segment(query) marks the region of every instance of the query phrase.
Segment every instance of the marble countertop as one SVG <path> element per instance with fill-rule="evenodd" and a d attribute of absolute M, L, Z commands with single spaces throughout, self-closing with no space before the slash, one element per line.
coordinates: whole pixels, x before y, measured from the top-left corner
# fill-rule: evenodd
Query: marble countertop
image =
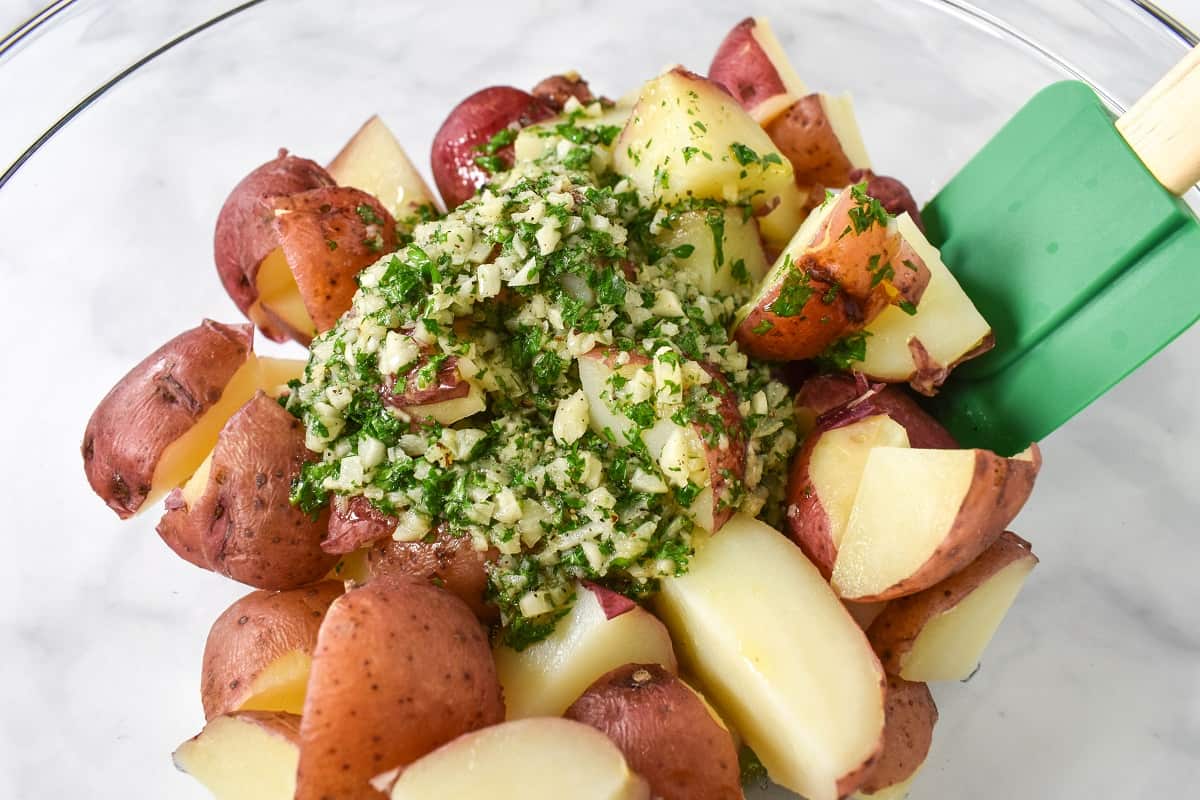
<path fill-rule="evenodd" d="M 404 141 L 425 143 L 450 101 L 484 82 L 532 83 L 542 73 L 575 63 L 575 52 L 552 42 L 543 56 L 488 40 L 538 26 L 576 24 L 590 39 L 577 64 L 609 86 L 630 85 L 675 57 L 700 59 L 741 13 L 673 0 L 660 4 L 536 3 L 479 6 L 482 32 L 454 32 L 453 69 L 422 71 L 421 65 L 444 63 L 448 42 L 430 34 L 454 9 L 394 5 L 382 30 L 370 6 L 273 2 L 264 7 L 274 28 L 239 24 L 232 33 L 263 49 L 253 69 L 280 72 L 252 102 L 244 65 L 210 40 L 202 75 L 186 59 L 165 59 L 132 87 L 103 98 L 0 191 L 0 314 L 8 332 L 1 350 L 5 455 L 0 461 L 9 567 L 0 587 L 0 798 L 203 798 L 207 793 L 172 767 L 168 753 L 203 725 L 198 693 L 200 658 L 209 624 L 244 588 L 176 560 L 153 533 L 154 514 L 120 524 L 88 490 L 80 469 L 79 438 L 92 406 L 122 373 L 159 343 L 201 317 L 239 319 L 210 268 L 211 225 L 221 201 L 238 176 L 284 139 L 300 153 L 330 153 L 365 114 L 379 108 Z M 1200 420 L 1200 330 L 1192 330 L 1048 441 L 1038 492 L 1013 527 L 1033 542 L 1042 562 L 971 682 L 935 688 L 942 715 L 929 764 L 915 786 L 913 798 L 1185 798 L 1200 794 Z M 0 165 L 5 166 L 63 110 L 140 54 L 231 5 L 228 0 L 80 4 L 0 62 Z M 867 134 L 901 175 L 924 174 L 923 197 L 995 126 L 982 88 L 979 100 L 943 140 L 918 139 L 917 114 L 895 116 L 895 134 L 867 121 Z M 322 25 L 376 64 L 388 64 L 386 75 L 320 61 Z M 896 29 L 926 43 L 912 69 L 964 57 L 953 36 Z M 651 18 L 662 48 L 627 55 L 621 33 L 635 14 Z M 806 38 L 805 67 L 829 80 L 838 43 Z M 897 110 L 863 77 L 864 120 Z M 0 29 L 38 5 L 37 0 L 11 0 L 0 8 Z M 311 63 L 294 64 L 282 42 L 313 42 Z M 1081 25 L 1062 29 L 1079 46 L 1111 29 Z M 817 29 L 839 18 L 814 0 L 805 4 Z M 1163 3 L 1200 27 L 1197 0 Z M 914 98 L 922 113 L 947 113 L 936 96 Z M 224 125 L 198 132 L 214 105 L 224 108 Z M 352 110 L 353 121 L 322 113 L 336 103 Z M 294 108 L 290 95 L 320 99 L 310 108 Z M 1141 75 L 1127 76 L 1130 93 L 1147 85 Z M 1042 80 L 1034 69 L 1012 80 Z"/>

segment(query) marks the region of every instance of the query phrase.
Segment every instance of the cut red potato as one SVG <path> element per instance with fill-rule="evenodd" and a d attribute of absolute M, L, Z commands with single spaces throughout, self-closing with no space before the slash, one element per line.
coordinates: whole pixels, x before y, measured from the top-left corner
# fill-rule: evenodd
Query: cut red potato
<path fill-rule="evenodd" d="M 654 796 L 663 800 L 740 800 L 743 796 L 740 784 L 737 751 L 730 733 L 714 720 L 704 701 L 680 679 L 657 664 L 627 664 L 607 673 L 589 687 L 565 712 L 565 717 L 591 726 L 604 733 L 620 748 L 629 766 L 648 781 Z"/>
<path fill-rule="evenodd" d="M 904 428 L 884 413 L 832 430 L 817 429 L 809 436 L 792 462 L 788 488 L 787 527 L 792 538 L 828 580 L 831 574 L 870 452 L 876 446 L 908 448 L 909 442 Z"/>
<path fill-rule="evenodd" d="M 808 378 L 798 389 L 795 396 L 795 409 L 799 432 L 806 435 L 813 429 L 822 415 L 843 414 L 864 415 L 885 414 L 904 427 L 911 447 L 929 449 L 955 449 L 960 446 L 945 428 L 919 406 L 906 390 L 898 386 L 870 387 L 847 375 L 839 374 L 824 374 Z"/>
<path fill-rule="evenodd" d="M 292 800 L 295 792 L 299 745 L 300 717 L 288 713 L 244 711 L 211 719 L 201 733 L 179 746 L 172 756 L 177 768 L 195 778 L 211 792 L 216 800 Z"/>
<path fill-rule="evenodd" d="M 889 675 L 887 679 L 884 738 L 883 749 L 876 763 L 854 797 L 902 800 L 907 789 L 926 760 L 932 741 L 933 730 L 938 719 L 938 711 L 926 683 L 911 682 Z"/>
<path fill-rule="evenodd" d="M 755 357 L 773 360 L 798 360 L 816 357 L 839 338 L 861 329 L 889 305 L 918 304 L 930 275 L 918 257 L 906 258 L 904 263 L 896 261 L 903 244 L 882 209 L 853 186 L 830 197 L 805 220 L 762 283 L 756 297 L 741 308 L 734 320 L 734 335 L 744 351 Z"/>
<path fill-rule="evenodd" d="M 670 227 L 656 237 L 656 242 L 663 251 L 673 253 L 677 267 L 691 274 L 701 292 L 709 296 L 729 295 L 745 288 L 757 286 L 769 270 L 761 237 L 755 220 L 746 218 L 737 207 L 717 210 L 681 212 L 672 222 Z"/>
<path fill-rule="evenodd" d="M 997 539 L 1028 499 L 1040 466 L 1040 453 L 1034 444 L 1031 449 L 1011 459 L 984 450 L 934 450 L 876 447 L 868 455 L 849 520 L 838 549 L 832 576 L 832 586 L 842 598 L 861 601 L 886 600 L 910 595 L 933 586 L 968 565 Z"/>
<path fill-rule="evenodd" d="M 626 406 L 644 401 L 653 397 L 654 381 L 651 360 L 641 354 L 622 353 L 606 348 L 598 347 L 578 357 L 578 367 L 582 390 L 588 402 L 588 418 L 591 429 L 600 436 L 611 436 L 620 445 L 628 445 L 638 432 L 636 423 L 621 410 Z"/>
<path fill-rule="evenodd" d="M 442 425 L 450 425 L 486 409 L 486 396 L 479 386 L 462 375 L 457 357 L 449 357 L 442 364 L 431 384 L 425 387 L 419 385 L 422 370 L 428 362 L 424 358 L 417 362 L 403 378 L 404 391 L 396 394 L 394 383 L 400 383 L 399 378 L 389 383 L 383 399 L 391 406 L 400 410 L 417 422 L 432 421 Z"/>
<path fill-rule="evenodd" d="M 836 96 L 820 93 L 800 97 L 783 112 L 764 125 L 764 129 L 778 148 L 792 164 L 797 184 L 803 187 L 844 187 L 853 183 L 851 176 L 857 170 L 870 169 L 870 163 L 849 95 Z"/>
<path fill-rule="evenodd" d="M 321 542 L 327 531 L 329 512 L 310 515 L 290 502 L 291 484 L 305 462 L 317 457 L 306 448 L 303 424 L 261 390 L 230 417 L 222 428 L 210 457 L 181 491 L 168 497 L 167 510 L 158 526 L 159 535 L 177 551 L 199 552 L 199 560 L 188 559 L 233 579 L 261 589 L 292 589 L 321 579 L 338 559 L 322 550 Z"/>
<path fill-rule="evenodd" d="M 569 100 L 573 98 L 583 105 L 588 105 L 596 100 L 590 89 L 587 81 L 582 78 L 578 72 L 570 71 L 565 73 L 553 75 L 541 81 L 533 87 L 530 94 L 557 112 L 561 112 Z"/>
<path fill-rule="evenodd" d="M 378 115 L 373 115 L 362 126 L 329 164 L 328 172 L 338 185 L 355 188 L 377 198 L 396 220 L 402 221 L 415 215 L 422 206 L 437 207 L 433 194 L 392 132 Z"/>
<path fill-rule="evenodd" d="M 504 723 L 462 736 L 404 769 L 391 789 L 391 800 L 565 800 L 651 800 L 647 782 L 632 771 L 615 745 L 605 735 L 582 723 L 560 719 L 538 718 Z"/>
<path fill-rule="evenodd" d="M 237 600 L 214 622 L 206 641 L 201 677 L 201 697 L 206 720 L 236 711 L 279 711 L 299 715 L 303 708 L 312 655 L 320 625 L 329 606 L 344 590 L 340 582 L 325 581 L 309 587 L 287 591 L 256 591 Z"/>
<path fill-rule="evenodd" d="M 583 129 L 593 129 L 612 126 L 623 128 L 629 119 L 634 101 L 619 101 L 611 107 L 603 109 L 595 116 L 574 114 L 569 116 L 560 115 L 523 127 L 517 136 L 512 148 L 515 158 L 522 161 L 533 161 L 545 155 L 560 142 L 562 138 L 556 138 L 556 127 L 569 121 L 572 127 Z M 598 143 L 592 146 L 606 151 L 611 156 L 615 146 L 615 139 L 608 146 Z"/>
<path fill-rule="evenodd" d="M 661 622 L 641 607 L 633 603 L 625 612 L 609 617 L 598 595 L 614 594 L 602 588 L 580 586 L 572 610 L 558 622 L 553 633 L 520 651 L 501 644 L 494 651 L 496 670 L 502 685 L 509 719 L 559 715 L 594 682 L 609 671 L 627 663 L 659 664 L 672 673 L 677 672 L 677 663 L 668 632 Z"/>
<path fill-rule="evenodd" d="M 455 536 L 440 528 L 418 541 L 397 541 L 391 536 L 400 522 L 395 518 L 383 515 L 373 508 L 368 512 L 361 512 L 362 506 L 370 506 L 370 502 L 360 496 L 351 499 L 344 514 L 358 516 L 360 521 L 352 524 L 368 525 L 373 512 L 383 520 L 377 530 L 384 530 L 384 535 L 372 537 L 368 546 L 353 553 L 354 558 L 342 561 L 347 566 L 336 573 L 338 578 L 361 585 L 377 578 L 404 576 L 438 585 L 463 600 L 482 621 L 494 621 L 499 610 L 485 598 L 488 585 L 487 562 L 499 556 L 495 550 L 479 551 L 469 536 Z M 338 501 L 345 498 L 337 498 L 330 526 L 331 538 L 335 535 L 339 518 Z"/>
<path fill-rule="evenodd" d="M 782 247 L 799 225 L 804 200 L 795 184 L 791 167 L 758 124 L 717 84 L 678 67 L 644 84 L 633 112 L 614 147 L 614 169 L 629 178 L 641 194 L 669 204 L 692 197 L 727 201 L 748 200 L 756 211 L 761 231 L 771 247 Z"/>
<path fill-rule="evenodd" d="M 887 605 L 887 601 L 865 602 L 844 601 L 843 604 L 862 630 L 867 631 L 876 618 L 881 615 Z"/>
<path fill-rule="evenodd" d="M 449 593 L 419 581 L 377 580 L 340 596 L 330 607 L 319 631 L 302 719 L 296 800 L 317 800 L 324 797 L 367 798 L 383 796 L 369 784 L 372 778 L 390 768 L 407 765 L 464 733 L 498 723 L 504 718 L 504 707 L 485 633 L 467 605 Z"/>
<path fill-rule="evenodd" d="M 219 431 L 231 415 L 260 389 L 276 392 L 280 386 L 301 375 L 305 362 L 255 357 L 253 350 L 253 329 L 248 325 L 227 325 L 206 320 L 198 326 L 175 337 L 148 356 L 121 379 L 98 405 L 85 429 L 82 450 L 86 474 L 94 491 L 122 518 L 127 518 L 187 481 L 215 446 Z"/>
<path fill-rule="evenodd" d="M 496 134 L 506 129 L 518 129 L 553 116 L 555 112 L 549 105 L 525 91 L 509 86 L 493 86 L 478 91 L 466 98 L 452 110 L 435 135 L 432 146 L 431 161 L 434 180 L 448 209 L 452 209 L 473 196 L 479 187 L 491 179 L 492 172 L 477 160 L 485 156 L 495 156 L 506 170 L 513 164 L 513 153 L 511 143 L 486 154 L 483 150 Z"/>
<path fill-rule="evenodd" d="M 865 182 L 867 194 L 879 200 L 888 213 L 897 217 L 907 213 L 919 229 L 924 233 L 924 227 L 917 202 L 905 184 L 896 178 L 877 175 L 870 169 L 854 169 L 849 176 L 849 182 L 853 184 Z"/>
<path fill-rule="evenodd" d="M 271 214 L 262 207 L 273 199 L 335 185 L 335 181 L 321 166 L 310 160 L 296 157 L 281 149 L 277 157 L 253 170 L 235 186 L 223 205 L 217 220 L 214 237 L 214 258 L 218 274 L 227 292 L 242 313 L 253 319 L 251 308 L 257 304 L 264 289 L 277 293 L 281 275 L 263 276 L 264 286 L 259 286 L 259 270 L 265 258 L 278 247 L 277 237 L 271 226 Z M 283 319 L 274 320 L 258 313 L 262 320 L 256 320 L 265 336 L 277 342 L 305 335 L 295 330 Z"/>
<path fill-rule="evenodd" d="M 775 782 L 812 800 L 833 800 L 854 791 L 874 762 L 882 742 L 884 723 L 884 674 L 865 637 L 814 565 L 784 536 L 751 517 L 737 513 L 717 535 L 700 541 L 686 575 L 664 579 L 655 604 L 678 645 L 683 664 L 764 764 Z"/>
<path fill-rule="evenodd" d="M 879 380 L 890 382 L 908 382 L 919 392 L 930 395 L 958 363 L 986 352 L 992 344 L 991 329 L 941 260 L 940 254 L 927 240 L 910 217 L 903 215 L 896 219 L 897 231 L 904 242 L 929 270 L 929 281 L 913 316 L 897 308 L 887 308 L 865 328 L 869 336 L 864 360 L 853 365 L 854 369 Z"/>
<path fill-rule="evenodd" d="M 809 94 L 808 88 L 798 76 L 765 17 L 745 18 L 735 26 L 720 44 L 709 68 L 709 78 L 726 88 L 756 122 L 764 126 L 798 100 Z"/>
<path fill-rule="evenodd" d="M 908 680 L 931 681 L 965 680 L 977 667 L 984 651 L 1038 560 L 1027 542 L 1010 532 L 1005 532 L 982 554 L 962 570 L 924 591 L 893 601 L 871 626 L 868 634 L 887 671 Z"/>

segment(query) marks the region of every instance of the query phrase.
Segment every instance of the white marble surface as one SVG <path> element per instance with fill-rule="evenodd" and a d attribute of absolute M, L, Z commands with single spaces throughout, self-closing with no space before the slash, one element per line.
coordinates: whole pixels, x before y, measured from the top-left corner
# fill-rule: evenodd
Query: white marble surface
<path fill-rule="evenodd" d="M 769 12 L 800 69 L 816 85 L 854 90 L 875 161 L 910 181 L 924 198 L 1035 88 L 1060 76 L 1053 65 L 1021 57 L 1005 38 L 957 25 L 920 2 L 856 3 L 847 11 L 824 2 L 723 4 L 606 2 L 414 5 L 296 1 L 269 3 L 175 51 L 98 102 L 42 150 L 0 193 L 0 310 L 8 334 L 0 350 L 6 454 L 0 461 L 9 569 L 0 586 L 0 798 L 202 798 L 206 794 L 170 765 L 169 750 L 200 727 L 198 665 L 208 624 L 243 589 L 175 559 L 153 534 L 153 514 L 122 525 L 87 491 L 77 447 L 87 415 L 102 393 L 150 348 L 204 316 L 236 320 L 211 267 L 211 224 L 228 187 L 281 144 L 326 159 L 365 116 L 378 109 L 420 159 L 447 107 L 485 82 L 528 85 L 549 71 L 576 65 L 603 91 L 617 95 L 672 60 L 702 67 L 725 29 L 744 13 Z M 1200 429 L 1193 406 L 1200 391 L 1200 332 L 1192 331 L 1047 442 L 1040 488 L 1014 528 L 1033 541 L 1042 562 L 972 682 L 936 687 L 942 715 L 930 761 L 914 789 L 914 798 L 1182 798 L 1200 795 Z M 80 2 L 67 18 L 0 64 L 0 160 L 6 164 L 60 110 L 120 67 L 175 32 L 230 4 L 205 0 L 185 4 Z M 992 3 L 1036 30 L 1038 37 L 1125 99 L 1142 90 L 1180 49 L 1123 7 L 1059 0 L 1024 18 L 1027 3 Z M 1181 15 L 1200 11 L 1195 0 L 1179 0 Z M 0 23 L 18 6 L 0 3 Z"/>

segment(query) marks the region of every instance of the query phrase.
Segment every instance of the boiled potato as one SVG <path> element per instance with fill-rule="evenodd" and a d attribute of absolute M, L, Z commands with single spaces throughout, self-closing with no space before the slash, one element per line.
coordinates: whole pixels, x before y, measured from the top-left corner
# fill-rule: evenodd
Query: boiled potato
<path fill-rule="evenodd" d="M 787 517 L 788 533 L 828 580 L 831 574 L 870 451 L 879 446 L 908 447 L 909 443 L 905 429 L 885 414 L 878 414 L 835 429 L 819 429 L 810 434 L 793 460 L 789 478 Z"/>
<path fill-rule="evenodd" d="M 285 591 L 255 591 L 234 602 L 212 625 L 205 646 L 201 676 L 201 697 L 206 720 L 236 711 L 251 710 L 288 712 L 297 715 L 301 713 L 319 627 L 329 606 L 344 590 L 337 581 L 325 581 L 308 587 Z"/>
<path fill-rule="evenodd" d="M 503 723 L 458 738 L 404 769 L 391 789 L 391 800 L 608 800 L 651 800 L 646 782 L 630 770 L 617 747 L 606 736 L 581 723 L 556 718 L 536 718 Z"/>
<path fill-rule="evenodd" d="M 868 635 L 887 671 L 908 680 L 931 681 L 965 680 L 976 669 L 984 651 L 1038 560 L 1027 542 L 1011 532 L 1004 532 L 986 551 L 959 572 L 921 592 L 895 600 L 872 623 Z"/>
<path fill-rule="evenodd" d="M 224 203 L 217 220 L 214 238 L 214 258 L 218 274 L 227 292 L 242 313 L 255 322 L 264 335 L 275 341 L 285 341 L 291 338 L 303 338 L 306 333 L 296 330 L 282 318 L 253 311 L 260 299 L 259 270 L 267 256 L 278 247 L 278 240 L 263 207 L 273 199 L 335 185 L 335 180 L 319 165 L 312 161 L 294 156 L 281 148 L 277 157 L 253 170 L 235 186 Z"/>
<path fill-rule="evenodd" d="M 911 447 L 929 449 L 955 449 L 960 446 L 947 430 L 919 406 L 906 390 L 898 386 L 870 387 L 847 375 L 837 374 L 821 374 L 806 379 L 795 392 L 795 409 L 798 426 L 803 434 L 810 433 L 822 415 L 843 412 L 866 415 L 883 413 L 904 427 Z"/>
<path fill-rule="evenodd" d="M 834 800 L 856 789 L 880 749 L 884 725 L 884 674 L 865 637 L 817 570 L 786 537 L 751 517 L 737 513 L 717 535 L 699 542 L 686 575 L 664 579 L 655 606 L 671 631 L 683 661 L 702 689 L 758 756 L 775 782 L 812 800 Z"/>
<path fill-rule="evenodd" d="M 157 530 L 167 542 L 198 543 L 205 567 L 260 589 L 290 589 L 320 580 L 337 561 L 336 555 L 326 553 L 320 546 L 328 528 L 328 508 L 313 516 L 290 503 L 291 484 L 305 462 L 317 457 L 306 448 L 303 424 L 265 393 L 259 392 L 224 423 L 208 463 L 179 494 L 173 494 Z"/>
<path fill-rule="evenodd" d="M 596 100 L 589 87 L 588 82 L 581 77 L 578 72 L 570 72 L 553 75 L 541 81 L 533 87 L 530 94 L 557 112 L 562 112 L 568 101 L 573 98 L 583 105 L 588 105 Z"/>
<path fill-rule="evenodd" d="M 743 796 L 739 780 L 738 756 L 731 734 L 714 719 L 702 698 L 684 682 L 657 664 L 627 664 L 605 674 L 588 688 L 565 712 L 564 717 L 592 726 L 604 733 L 617 744 L 631 768 L 647 779 L 655 797 L 664 800 L 740 800 Z"/>
<path fill-rule="evenodd" d="M 480 151 L 495 135 L 506 129 L 517 129 L 554 116 L 554 110 L 542 100 L 527 92 L 510 86 L 493 86 L 478 91 L 466 98 L 453 109 L 434 136 L 431 157 L 433 176 L 447 208 L 452 209 L 473 196 L 479 187 L 491 179 L 491 172 L 476 160 L 485 154 Z M 511 142 L 490 154 L 500 160 L 500 165 L 507 169 L 513 165 L 513 152 Z"/>
<path fill-rule="evenodd" d="M 778 148 L 792 164 L 797 183 L 802 186 L 829 187 L 840 188 L 854 183 L 851 176 L 855 170 L 869 169 L 870 163 L 849 95 L 835 96 L 822 93 L 814 93 L 797 99 L 788 109 L 764 125 L 764 129 Z"/>
<path fill-rule="evenodd" d="M 719 46 L 710 65 L 708 75 L 710 79 L 723 86 L 759 124 L 765 126 L 803 97 L 809 94 L 809 90 L 799 77 L 783 50 L 766 17 L 749 17 L 736 24 Z"/>
<path fill-rule="evenodd" d="M 921 232 L 925 230 L 918 204 L 906 185 L 897 178 L 875 174 L 870 168 L 865 169 L 856 169 L 850 173 L 849 183 L 865 183 L 867 194 L 879 200 L 888 213 L 896 217 L 907 214 Z"/>
<path fill-rule="evenodd" d="M 677 672 L 677 664 L 670 637 L 662 623 L 643 608 L 602 587 L 579 586 L 575 604 L 549 636 L 519 651 L 502 644 L 495 649 L 496 670 L 503 688 L 509 719 L 559 715 L 595 681 L 614 668 L 629 663 L 657 663 L 672 673 Z"/>
<path fill-rule="evenodd" d="M 831 584 L 841 597 L 857 601 L 888 600 L 922 591 L 964 568 L 995 541 L 1028 499 L 1041 464 L 1040 453 L 1035 445 L 1015 458 L 1004 458 L 985 450 L 928 450 L 878 446 L 870 451 L 834 565 Z"/>
<path fill-rule="evenodd" d="M 248 325 L 228 325 L 205 319 L 200 325 L 173 338 L 129 371 L 100 402 L 88 423 L 81 447 L 87 479 L 95 492 L 122 518 L 130 517 L 171 490 L 184 484 L 210 454 L 227 419 L 260 389 L 272 390 L 301 373 L 304 362 L 257 358 L 253 352 L 253 329 Z"/>
<path fill-rule="evenodd" d="M 926 760 L 932 741 L 933 730 L 938 718 L 938 712 L 927 684 L 908 681 L 889 675 L 887 681 L 884 740 L 883 749 L 855 796 L 866 798 L 903 798 L 905 792 Z"/>
<path fill-rule="evenodd" d="M 368 781 L 391 768 L 406 765 L 464 733 L 498 723 L 504 719 L 504 703 L 484 631 L 468 607 L 452 594 L 426 583 L 399 579 L 381 579 L 351 590 L 333 602 L 319 631 L 302 718 L 296 800 L 377 797 Z"/>
<path fill-rule="evenodd" d="M 172 756 L 178 769 L 192 776 L 212 792 L 216 800 L 293 800 L 299 751 L 300 717 L 288 713 L 245 711 L 212 718 L 201 733 L 181 745 Z"/>
<path fill-rule="evenodd" d="M 656 238 L 656 243 L 663 251 L 675 253 L 675 263 L 694 277 L 695 285 L 706 295 L 728 295 L 758 284 L 767 273 L 769 267 L 756 221 L 746 217 L 739 208 L 689 210 L 668 216 L 663 230 Z"/>
<path fill-rule="evenodd" d="M 941 260 L 940 254 L 928 241 L 910 217 L 902 214 L 896 221 L 897 230 L 902 240 L 929 270 L 928 284 L 912 316 L 897 308 L 886 308 L 865 329 L 869 333 L 864 360 L 853 363 L 852 368 L 878 380 L 893 382 L 908 382 L 919 392 L 931 395 L 958 363 L 986 352 L 993 344 L 991 329 Z"/>
<path fill-rule="evenodd" d="M 691 198 L 714 199 L 728 202 L 748 201 L 760 215 L 759 224 L 769 244 L 780 248 L 800 224 L 802 202 L 790 166 L 758 124 L 716 83 L 678 67 L 644 84 L 629 121 L 618 138 L 614 152 L 614 169 L 629 178 L 642 195 L 670 204 Z"/>
<path fill-rule="evenodd" d="M 391 131 L 378 115 L 373 115 L 362 126 L 329 164 L 328 172 L 338 185 L 356 188 L 377 198 L 397 221 L 402 221 L 418 213 L 422 206 L 436 206 L 433 194 Z"/>

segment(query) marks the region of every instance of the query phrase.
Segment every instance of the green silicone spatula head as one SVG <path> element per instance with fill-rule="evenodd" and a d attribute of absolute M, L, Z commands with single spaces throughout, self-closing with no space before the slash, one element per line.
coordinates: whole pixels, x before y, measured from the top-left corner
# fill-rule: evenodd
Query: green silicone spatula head
<path fill-rule="evenodd" d="M 1117 122 L 1089 86 L 1072 81 L 1052 85 L 1033 98 L 922 211 L 929 233 L 962 286 L 994 329 L 995 350 L 958 368 L 933 403 L 939 418 L 963 444 L 1011 454 L 1052 432 L 1200 318 L 1200 223 L 1179 197 L 1200 178 L 1200 47 Z"/>

